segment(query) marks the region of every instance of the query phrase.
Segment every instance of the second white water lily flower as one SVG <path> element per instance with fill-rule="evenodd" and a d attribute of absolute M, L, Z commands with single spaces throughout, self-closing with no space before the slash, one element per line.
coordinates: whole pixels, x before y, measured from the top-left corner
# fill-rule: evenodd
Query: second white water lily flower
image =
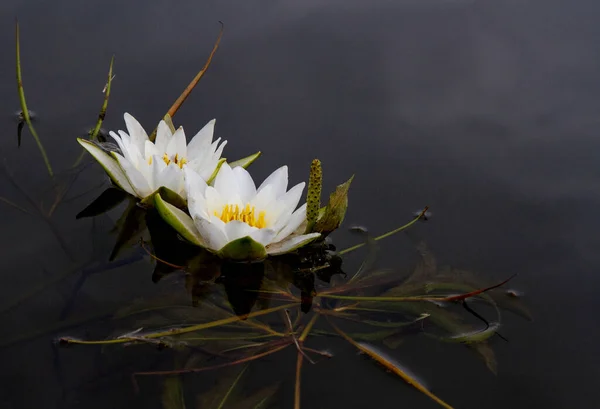
<path fill-rule="evenodd" d="M 287 253 L 305 245 L 319 237 L 319 233 L 303 234 L 306 226 L 306 203 L 295 211 L 306 183 L 301 183 L 287 190 L 288 180 L 288 168 L 284 166 L 276 170 L 257 188 L 250 174 L 242 167 L 231 168 L 226 162 L 221 167 L 214 181 L 214 186 L 208 186 L 200 176 L 190 168 L 184 169 L 190 216 L 156 196 L 156 207 L 163 218 L 170 224 L 186 239 L 217 254 L 222 258 L 241 261 L 251 261 L 264 259 L 268 255 L 277 255 Z"/>
<path fill-rule="evenodd" d="M 182 126 L 173 133 L 164 120 L 158 124 L 155 142 L 150 141 L 147 133 L 137 120 L 126 112 L 124 117 L 128 133 L 121 131 L 117 133 L 111 131 L 110 135 L 117 142 L 120 152 L 108 153 L 92 142 L 78 138 L 79 143 L 101 164 L 114 182 L 128 193 L 143 199 L 149 196 L 160 188 L 165 187 L 186 199 L 183 169 L 190 167 L 203 179 L 209 180 L 219 165 L 221 155 L 226 142 L 219 144 L 220 138 L 213 142 L 215 119 L 207 123 L 192 139 L 188 145 Z"/>

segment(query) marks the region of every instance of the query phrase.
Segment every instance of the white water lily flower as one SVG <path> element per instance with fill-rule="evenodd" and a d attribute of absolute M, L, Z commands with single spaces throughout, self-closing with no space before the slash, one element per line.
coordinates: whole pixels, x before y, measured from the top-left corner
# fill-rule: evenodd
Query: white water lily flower
<path fill-rule="evenodd" d="M 161 187 L 165 187 L 176 193 L 185 199 L 186 195 L 183 170 L 187 168 L 193 169 L 203 180 L 209 180 L 218 166 L 222 152 L 227 142 L 225 141 L 219 145 L 220 138 L 213 142 L 215 119 L 207 123 L 192 139 L 188 145 L 182 126 L 173 133 L 164 120 L 158 124 L 155 142 L 150 141 L 147 133 L 137 120 L 126 112 L 124 117 L 128 133 L 121 131 L 117 133 L 111 131 L 110 135 L 119 146 L 121 153 L 113 152 L 107 153 L 95 144 L 82 138 L 77 141 L 101 164 L 114 182 L 128 193 L 143 199 L 149 196 Z"/>
<path fill-rule="evenodd" d="M 319 233 L 303 234 L 306 224 L 306 203 L 295 211 L 306 183 L 301 183 L 287 190 L 288 180 L 288 167 L 284 166 L 276 170 L 257 188 L 250 174 L 242 167 L 231 168 L 226 162 L 221 167 L 214 181 L 214 186 L 208 186 L 198 174 L 188 167 L 184 171 L 190 216 L 166 202 L 158 194 L 156 198 L 156 206 L 162 217 L 178 231 L 186 239 L 226 259 L 250 261 L 263 259 L 268 255 L 277 255 L 287 253 L 305 245 L 319 237 Z"/>

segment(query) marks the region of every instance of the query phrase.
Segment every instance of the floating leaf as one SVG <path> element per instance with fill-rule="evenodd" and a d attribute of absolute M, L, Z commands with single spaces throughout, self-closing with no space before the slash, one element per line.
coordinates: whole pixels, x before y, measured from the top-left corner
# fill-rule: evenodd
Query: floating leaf
<path fill-rule="evenodd" d="M 335 230 L 340 226 L 344 219 L 348 205 L 348 190 L 354 177 L 353 175 L 350 179 L 341 185 L 337 186 L 334 192 L 330 195 L 328 203 L 321 217 L 315 223 L 313 231 L 322 233 L 322 234 L 326 235 Z"/>

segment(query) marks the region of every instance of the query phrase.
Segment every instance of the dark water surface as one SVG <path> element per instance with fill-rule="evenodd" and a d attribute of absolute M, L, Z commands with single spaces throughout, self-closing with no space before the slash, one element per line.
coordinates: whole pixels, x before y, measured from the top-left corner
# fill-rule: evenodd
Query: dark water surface
<path fill-rule="evenodd" d="M 0 5 L 0 70 L 1 154 L 19 184 L 49 208 L 52 198 L 39 154 L 27 130 L 20 150 L 16 146 L 16 121 L 10 116 L 19 109 L 14 77 L 14 16 L 19 16 L 25 89 L 30 108 L 38 113 L 37 127 L 57 171 L 66 171 L 80 152 L 75 140 L 95 123 L 110 57 L 116 54 L 115 77 L 105 128 L 123 129 L 122 112 L 130 112 L 150 129 L 205 61 L 223 20 L 226 32 L 212 67 L 174 120 L 193 133 L 212 118 L 217 118 L 216 135 L 228 139 L 227 158 L 239 158 L 260 149 L 265 154 L 251 169 L 259 181 L 281 164 L 289 164 L 292 183 L 303 180 L 314 156 L 323 160 L 327 192 L 355 172 L 346 224 L 362 224 L 378 234 L 405 223 L 417 209 L 430 205 L 434 218 L 417 229 L 441 264 L 472 271 L 494 282 L 518 272 L 510 287 L 522 290 L 535 319 L 530 323 L 506 312 L 502 332 L 509 342 L 493 339 L 499 369 L 495 376 L 461 345 L 435 343 L 420 337 L 411 337 L 393 355 L 455 408 L 600 408 L 595 386 L 600 378 L 600 328 L 597 324 L 600 254 L 600 159 L 600 5 L 593 1 L 344 0 L 178 1 L 3 1 Z M 155 349 L 122 346 L 57 348 L 51 342 L 59 335 L 101 338 L 137 328 L 114 327 L 110 320 L 98 321 L 136 298 L 171 292 L 183 293 L 182 278 L 153 284 L 149 259 L 89 276 L 81 286 L 81 264 L 106 259 L 115 239 L 108 233 L 119 214 L 76 221 L 74 215 L 100 192 L 104 175 L 94 163 L 79 176 L 71 195 L 84 194 L 60 206 L 53 218 L 70 251 L 69 258 L 43 220 L 1 203 L 0 363 L 0 406 L 4 408 L 161 408 L 158 380 L 145 380 L 136 395 L 128 378 L 132 371 L 152 368 L 162 357 Z M 327 344 L 335 359 L 305 369 L 302 400 L 305 408 L 432 408 L 439 407 L 368 360 L 359 358 L 352 347 L 336 339 Z M 284 379 L 276 407 L 292 408 L 295 351 L 273 356 L 251 382 Z M 399 235 L 383 242 L 378 265 L 401 269 L 411 267 L 410 241 Z M 27 203 L 5 175 L 0 180 L 0 196 L 21 203 Z M 342 230 L 333 236 L 340 249 L 358 239 Z M 347 259 L 348 269 L 357 268 L 358 254 Z M 141 253 L 135 249 L 121 256 L 134 259 Z M 203 374 L 208 383 L 215 375 Z"/>

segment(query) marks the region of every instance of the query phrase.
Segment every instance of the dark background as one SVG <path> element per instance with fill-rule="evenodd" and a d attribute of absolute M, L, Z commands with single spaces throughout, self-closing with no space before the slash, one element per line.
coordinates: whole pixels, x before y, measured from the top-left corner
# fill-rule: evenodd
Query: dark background
<path fill-rule="evenodd" d="M 191 135 L 212 118 L 217 118 L 216 135 L 229 140 L 225 155 L 233 160 L 262 149 L 264 156 L 251 167 L 259 181 L 281 164 L 289 164 L 292 184 L 304 179 L 314 156 L 323 161 L 325 190 L 330 190 L 355 172 L 346 224 L 362 224 L 378 234 L 405 223 L 414 211 L 429 204 L 434 218 L 419 230 L 441 264 L 474 271 L 493 281 L 518 273 L 511 286 L 522 290 L 536 320 L 532 324 L 507 314 L 503 333 L 511 342 L 494 341 L 500 368 L 495 376 L 461 346 L 435 344 L 415 337 L 398 349 L 396 358 L 420 377 L 434 392 L 458 408 L 591 408 L 600 406 L 595 387 L 600 376 L 598 301 L 600 177 L 600 5 L 593 1 L 537 0 L 470 1 L 466 0 L 143 1 L 3 1 L 0 5 L 0 106 L 2 130 L 0 152 L 17 181 L 35 197 L 50 200 L 42 160 L 27 129 L 20 150 L 16 149 L 16 113 L 19 108 L 14 77 L 14 17 L 20 20 L 23 73 L 29 108 L 37 113 L 36 125 L 57 171 L 68 169 L 80 151 L 74 140 L 95 123 L 110 58 L 115 53 L 115 77 L 105 128 L 123 129 L 122 113 L 128 111 L 150 129 L 204 63 L 223 20 L 226 33 L 209 72 L 174 119 Z M 54 350 L 51 334 L 19 341 L 19 337 L 56 324 L 75 280 L 68 276 L 72 266 L 43 221 L 0 203 L 1 310 L 2 330 L 0 402 L 7 408 L 102 407 L 160 407 L 156 395 L 134 396 L 125 374 L 121 382 L 91 380 L 82 387 L 76 381 L 87 370 L 90 349 Z M 354 351 L 340 343 L 331 347 L 340 359 L 307 369 L 302 403 L 310 408 L 437 407 L 433 403 L 366 360 L 354 359 Z M 69 320 L 106 314 L 132 298 L 158 291 L 149 278 L 151 268 L 146 261 L 91 277 L 78 294 Z M 55 218 L 76 259 L 110 251 L 109 220 L 75 221 L 74 216 L 99 190 L 61 206 Z M 278 407 L 291 407 L 294 353 L 272 360 L 270 376 L 281 370 L 289 380 Z M 411 244 L 400 235 L 383 242 L 380 266 L 408 267 L 396 250 Z M 82 193 L 104 180 L 99 166 L 91 166 L 79 177 L 75 193 Z M 125 362 L 124 374 L 145 356 L 126 348 L 110 359 Z M 5 176 L 0 179 L 0 197 L 24 202 Z M 335 237 L 342 248 L 357 238 L 340 231 Z M 60 395 L 65 383 L 76 392 L 77 400 Z M 36 286 L 54 279 L 57 284 L 35 293 Z M 65 379 L 57 379 L 56 366 L 61 364 Z M 34 295 L 15 304 L 30 291 Z"/>

